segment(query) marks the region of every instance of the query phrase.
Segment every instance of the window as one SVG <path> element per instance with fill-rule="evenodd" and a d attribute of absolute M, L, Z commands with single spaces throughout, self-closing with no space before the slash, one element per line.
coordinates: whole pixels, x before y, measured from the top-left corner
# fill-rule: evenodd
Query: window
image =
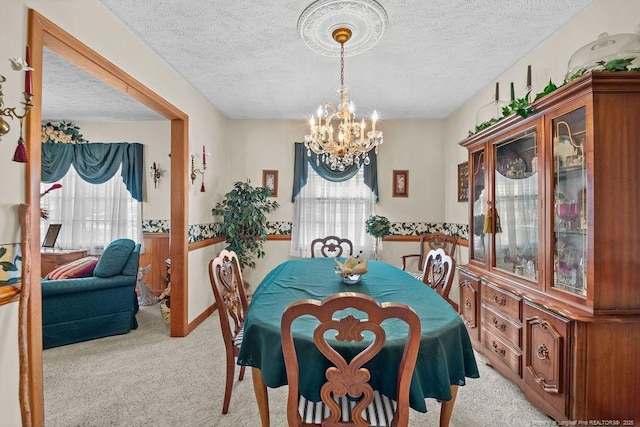
<path fill-rule="evenodd" d="M 294 214 L 290 255 L 301 257 L 311 257 L 310 248 L 312 239 L 333 235 L 349 239 L 353 242 L 355 256 L 361 251 L 365 257 L 372 257 L 374 252 L 375 238 L 366 233 L 365 224 L 368 217 L 374 213 L 375 196 L 371 190 L 364 182 L 363 167 L 349 180 L 342 182 L 331 182 L 319 176 L 313 169 L 309 167 L 306 185 L 301 190 L 294 202 Z"/>
<path fill-rule="evenodd" d="M 136 201 L 127 190 L 119 172 L 106 182 L 102 184 L 91 184 L 80 178 L 72 165 L 68 173 L 58 182 L 63 187 L 46 194 L 41 201 L 41 207 L 49 212 L 49 219 L 40 221 L 41 235 L 44 236 L 49 224 L 62 224 L 58 242 L 62 249 L 88 249 L 94 251 L 99 251 L 115 239 L 122 238 L 130 238 L 137 242 L 142 242 L 142 203 Z M 42 193 L 53 184 L 41 184 Z"/>

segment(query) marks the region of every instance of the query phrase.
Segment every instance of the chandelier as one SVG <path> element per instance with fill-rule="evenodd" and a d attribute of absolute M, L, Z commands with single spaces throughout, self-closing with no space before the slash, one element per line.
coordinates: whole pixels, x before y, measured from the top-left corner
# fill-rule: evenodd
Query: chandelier
<path fill-rule="evenodd" d="M 305 135 L 305 145 L 309 158 L 312 152 L 317 155 L 317 164 L 322 160 L 333 170 L 343 171 L 346 167 L 355 164 L 359 166 L 361 161 L 366 165 L 370 164 L 369 153 L 374 148 L 377 155 L 379 145 L 383 144 L 383 134 L 380 130 L 376 130 L 377 113 L 374 111 L 371 118 L 371 127 L 369 131 L 365 120 L 356 121 L 355 108 L 353 102 L 349 100 L 347 90 L 344 86 L 344 44 L 351 38 L 352 32 L 349 28 L 336 28 L 332 33 L 332 38 L 340 44 L 340 87 L 338 91 L 340 99 L 338 108 L 330 102 L 326 102 L 324 106 L 319 106 L 315 117 L 309 118 L 309 134 Z M 333 133 L 337 130 L 337 134 Z"/>

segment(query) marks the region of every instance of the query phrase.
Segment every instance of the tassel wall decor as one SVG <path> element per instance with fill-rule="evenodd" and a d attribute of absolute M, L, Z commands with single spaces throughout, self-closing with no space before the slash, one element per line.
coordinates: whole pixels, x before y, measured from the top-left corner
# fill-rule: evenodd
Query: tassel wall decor
<path fill-rule="evenodd" d="M 20 119 L 20 136 L 18 140 L 16 149 L 12 160 L 15 162 L 27 163 L 28 162 L 25 144 L 24 145 L 24 140 L 22 134 L 22 119 Z"/>

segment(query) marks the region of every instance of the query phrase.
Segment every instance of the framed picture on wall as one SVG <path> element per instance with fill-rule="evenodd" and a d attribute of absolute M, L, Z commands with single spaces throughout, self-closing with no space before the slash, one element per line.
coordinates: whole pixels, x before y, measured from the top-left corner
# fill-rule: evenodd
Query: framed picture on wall
<path fill-rule="evenodd" d="M 409 170 L 393 170 L 393 183 L 392 181 L 393 189 L 393 197 L 408 197 L 408 189 L 409 181 L 408 183 L 409 175 Z"/>
<path fill-rule="evenodd" d="M 278 170 L 263 170 L 262 186 L 270 189 L 270 197 L 277 197 L 278 189 Z"/>
<path fill-rule="evenodd" d="M 458 202 L 468 202 L 469 198 L 469 190 L 468 186 L 469 178 L 469 167 L 468 162 L 463 162 L 465 163 L 458 164 L 458 174 L 457 178 L 458 186 Z"/>

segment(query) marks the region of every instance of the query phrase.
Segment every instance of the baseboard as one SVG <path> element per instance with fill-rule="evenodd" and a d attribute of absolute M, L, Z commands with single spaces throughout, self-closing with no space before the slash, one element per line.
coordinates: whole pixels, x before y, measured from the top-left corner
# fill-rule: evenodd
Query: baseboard
<path fill-rule="evenodd" d="M 214 303 L 210 306 L 202 313 L 191 322 L 188 325 L 187 330 L 187 335 L 189 334 L 216 310 L 216 304 Z"/>

